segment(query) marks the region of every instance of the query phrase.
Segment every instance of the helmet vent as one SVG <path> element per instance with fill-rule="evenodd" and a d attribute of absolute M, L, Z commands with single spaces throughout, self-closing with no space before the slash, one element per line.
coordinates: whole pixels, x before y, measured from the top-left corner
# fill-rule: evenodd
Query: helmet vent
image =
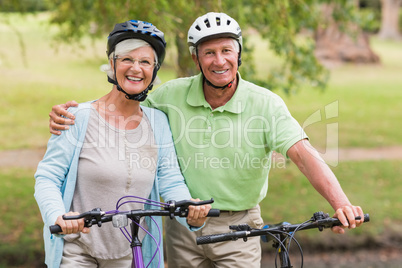
<path fill-rule="evenodd" d="M 107 54 L 108 56 L 114 51 L 116 44 L 126 39 L 136 38 L 141 39 L 149 43 L 153 47 L 157 54 L 159 63 L 162 63 L 165 56 L 165 50 L 166 42 L 164 38 L 164 33 L 160 31 L 152 24 L 148 22 L 134 20 L 130 20 L 123 23 L 116 24 L 112 32 L 109 34 L 107 48 Z"/>
<path fill-rule="evenodd" d="M 195 48 L 201 43 L 208 40 L 221 37 L 226 38 L 228 37 L 237 40 L 240 45 L 240 49 L 241 51 L 242 41 L 241 31 L 240 27 L 236 21 L 225 13 L 220 13 L 210 12 L 197 18 L 192 25 L 189 30 L 187 36 L 187 40 L 189 47 L 190 53 L 193 53 Z"/>

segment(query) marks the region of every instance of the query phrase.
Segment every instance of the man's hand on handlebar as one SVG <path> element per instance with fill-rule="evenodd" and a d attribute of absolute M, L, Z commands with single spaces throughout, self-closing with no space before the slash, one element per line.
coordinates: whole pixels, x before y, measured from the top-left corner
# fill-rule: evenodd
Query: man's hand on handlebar
<path fill-rule="evenodd" d="M 206 204 L 208 205 L 193 206 L 189 206 L 189 209 L 187 219 L 187 223 L 192 226 L 196 227 L 200 227 L 203 225 L 207 218 L 208 213 L 211 208 L 211 204 Z M 190 199 L 193 201 L 202 201 L 199 199 Z"/>
<path fill-rule="evenodd" d="M 49 120 L 49 127 L 50 133 L 57 135 L 61 135 L 61 131 L 59 130 L 65 130 L 69 128 L 69 125 L 73 125 L 74 123 L 75 116 L 67 111 L 68 107 L 75 107 L 79 104 L 75 101 L 69 101 L 64 104 L 62 104 L 56 105 L 52 107 L 52 111 L 49 114 L 50 119 Z"/>
<path fill-rule="evenodd" d="M 84 227 L 84 219 L 74 220 L 64 220 L 62 215 L 60 215 L 57 219 L 55 223 L 55 224 L 60 226 L 62 228 L 63 232 L 59 234 L 69 234 L 81 232 L 84 233 L 89 233 L 90 229 L 86 227 Z M 79 213 L 77 212 L 69 212 L 63 215 L 69 216 L 75 215 L 79 215 Z"/>
<path fill-rule="evenodd" d="M 343 206 L 337 209 L 333 217 L 339 219 L 339 221 L 344 225 L 342 226 L 336 226 L 332 227 L 332 231 L 335 233 L 341 234 L 345 233 L 345 229 L 347 228 L 352 229 L 358 227 L 363 224 L 364 220 L 364 214 L 360 206 L 355 206 L 349 205 L 351 206 Z M 362 217 L 359 221 L 354 218 L 358 216 Z"/>

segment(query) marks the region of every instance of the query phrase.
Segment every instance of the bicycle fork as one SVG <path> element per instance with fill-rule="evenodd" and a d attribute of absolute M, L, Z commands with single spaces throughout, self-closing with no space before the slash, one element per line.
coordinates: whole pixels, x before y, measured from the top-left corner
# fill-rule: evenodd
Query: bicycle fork
<path fill-rule="evenodd" d="M 138 235 L 139 231 L 139 227 L 140 217 L 134 217 L 133 222 L 129 225 L 131 226 L 132 240 L 131 244 L 133 259 L 132 263 L 131 268 L 145 268 L 144 264 L 141 247 L 142 245 L 141 241 L 139 239 Z"/>
<path fill-rule="evenodd" d="M 274 239 L 273 246 L 273 247 L 277 249 L 277 250 L 279 257 L 281 268 L 291 268 L 293 267 L 290 262 L 290 258 L 288 250 L 289 248 L 288 246 L 290 242 L 290 239 L 286 236 L 282 234 L 275 234 L 277 235 L 273 235 L 278 239 Z"/>

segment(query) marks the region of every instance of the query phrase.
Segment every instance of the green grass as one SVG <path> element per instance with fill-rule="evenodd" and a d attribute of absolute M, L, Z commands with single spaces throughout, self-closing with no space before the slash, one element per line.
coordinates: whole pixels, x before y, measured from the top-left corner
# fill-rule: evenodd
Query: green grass
<path fill-rule="evenodd" d="M 315 252 L 319 249 L 324 250 L 332 250 L 337 247 L 352 250 L 357 247 L 375 246 L 380 241 L 386 241 L 390 239 L 397 241 L 401 238 L 400 231 L 402 220 L 400 213 L 402 206 L 401 198 L 400 175 L 402 171 L 402 161 L 364 161 L 360 162 L 342 162 L 333 170 L 349 199 L 353 204 L 361 206 L 364 212 L 370 214 L 370 221 L 357 229 L 349 230 L 343 235 L 334 235 L 329 229 L 320 234 L 317 230 L 309 230 L 298 233 L 297 238 L 305 250 Z M 260 204 L 263 218 L 266 223 L 272 224 L 286 221 L 294 224 L 303 222 L 311 217 L 314 212 L 322 211 L 331 215 L 335 213 L 325 199 L 316 192 L 308 181 L 292 163 L 287 163 L 286 168 L 275 168 L 270 172 L 269 189 L 267 196 Z M 264 249 L 269 250 L 270 246 L 265 244 Z"/>
<path fill-rule="evenodd" d="M 374 147 L 400 145 L 400 138 L 402 134 L 402 129 L 394 127 L 401 118 L 399 102 L 402 97 L 402 77 L 398 74 L 402 73 L 402 66 L 387 67 L 387 55 L 383 55 L 384 63 L 380 66 L 353 66 L 349 65 L 340 67 L 332 71 L 330 83 L 324 92 L 318 92 L 307 88 L 295 95 L 284 97 L 291 111 L 301 124 L 316 111 L 320 111 L 324 119 L 326 118 L 324 111 L 325 107 L 335 103 L 338 108 L 337 117 L 330 120 L 339 124 L 339 147 Z M 306 130 L 312 139 L 313 143 L 317 140 L 317 146 L 325 147 L 325 139 L 319 136 L 326 132 L 326 127 L 328 120 L 323 120 L 315 124 L 308 126 Z M 402 59 L 402 44 L 394 56 Z M 392 50 L 383 44 L 377 44 L 384 50 Z"/>
<path fill-rule="evenodd" d="M 2 196 L 0 206 L 2 213 L 0 219 L 0 267 L 10 267 L 10 265 L 17 266 L 29 263 L 33 266 L 40 267 L 39 264 L 43 262 L 43 242 L 42 235 L 43 223 L 37 206 L 33 196 L 34 190 L 34 185 L 33 170 L 17 169 L 2 169 L 0 172 L 0 196 Z"/>
<path fill-rule="evenodd" d="M 23 169 L 7 169 L 0 171 L 0 189 L 2 217 L 0 219 L 0 267 L 10 267 L 9 264 L 22 265 L 27 260 L 32 263 L 43 263 L 42 221 L 35 201 L 33 197 L 34 185 L 33 170 Z M 400 202 L 400 175 L 402 171 L 402 161 L 367 161 L 365 162 L 351 162 L 341 163 L 333 169 L 351 202 L 362 206 L 365 212 L 370 214 L 371 218 L 369 223 L 356 230 L 347 232 L 345 237 L 354 237 L 361 235 L 372 237 L 380 237 L 383 232 L 392 227 L 402 223 L 400 212 L 402 208 L 402 202 Z M 267 196 L 261 204 L 263 219 L 268 223 L 274 223 L 285 221 L 296 223 L 306 220 L 316 211 L 324 211 L 332 214 L 333 210 L 328 204 L 312 187 L 292 163 L 286 163 L 286 168 L 275 168 L 271 171 L 269 191 Z M 329 237 L 335 239 L 328 230 L 323 236 L 316 231 L 308 231 L 300 237 L 318 238 Z M 306 241 L 302 246 L 307 246 Z"/>
<path fill-rule="evenodd" d="M 397 222 L 402 223 L 400 212 L 402 208 L 402 202 L 400 202 L 400 175 L 402 172 L 402 161 L 366 161 L 362 162 L 342 162 L 333 170 L 349 199 L 353 204 L 360 205 L 366 213 L 371 215 L 371 222 L 365 226 L 365 230 L 370 230 L 374 233 L 378 233 L 382 232 L 385 225 L 390 222 Z M 269 185 L 268 195 L 262 203 L 262 212 L 263 218 L 271 223 L 286 220 L 295 222 L 304 220 L 313 213 L 320 210 L 325 212 L 332 213 L 334 212 L 325 199 L 318 194 L 307 180 L 300 172 L 295 165 L 290 162 L 283 168 L 275 168 L 271 171 Z"/>
<path fill-rule="evenodd" d="M 338 123 L 339 147 L 375 147 L 401 145 L 402 128 L 396 128 L 395 124 L 402 119 L 401 109 L 398 105 L 402 97 L 402 42 L 385 42 L 372 37 L 371 41 L 373 51 L 381 57 L 381 65 L 346 65 L 335 67 L 331 71 L 328 87 L 323 91 L 307 85 L 294 94 L 287 95 L 279 91 L 275 93 L 283 97 L 293 115 L 304 127 L 312 115 L 318 111 L 323 119 L 312 124 L 307 124 L 306 130 L 311 139 L 313 145 L 323 148 L 328 146 L 326 131 L 328 123 Z M 263 73 L 278 66 L 281 61 L 267 49 L 267 42 L 254 35 L 250 40 L 256 47 L 255 57 L 258 70 Z M 334 104 L 338 107 L 337 116 L 329 120 L 326 120 L 325 108 Z"/>
<path fill-rule="evenodd" d="M 73 99 L 81 102 L 95 98 L 107 93 L 111 88 L 106 81 L 106 76 L 99 70 L 99 66 L 105 62 L 101 60 L 104 53 L 98 44 L 92 44 L 88 41 L 86 42 L 87 48 L 79 50 L 65 45 L 60 47 L 56 51 L 51 43 L 50 29 L 43 25 L 44 15 L 37 17 L 32 16 L 22 17 L 14 15 L 12 21 L 23 36 L 26 50 L 27 65 L 24 65 L 24 59 L 22 55 L 17 37 L 10 29 L 2 24 L 0 28 L 0 70 L 2 74 L 2 97 L 0 101 L 0 123 L 1 149 L 30 148 L 41 147 L 45 145 L 49 135 L 46 125 L 50 109 L 53 105 Z M 27 22 L 21 25 L 21 21 Z"/>

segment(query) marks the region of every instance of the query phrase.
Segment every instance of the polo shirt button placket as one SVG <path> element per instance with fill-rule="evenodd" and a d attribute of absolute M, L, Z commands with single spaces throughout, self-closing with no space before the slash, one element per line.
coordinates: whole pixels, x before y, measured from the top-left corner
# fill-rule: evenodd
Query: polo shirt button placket
<path fill-rule="evenodd" d="M 207 129 L 205 135 L 205 139 L 206 141 L 210 141 L 212 134 L 212 124 L 211 120 L 212 122 L 213 113 L 211 112 L 208 117 L 207 120 Z"/>
<path fill-rule="evenodd" d="M 208 141 L 211 139 L 212 129 L 211 123 L 208 121 L 207 122 L 207 129 L 205 133 L 205 140 L 209 140 Z"/>

